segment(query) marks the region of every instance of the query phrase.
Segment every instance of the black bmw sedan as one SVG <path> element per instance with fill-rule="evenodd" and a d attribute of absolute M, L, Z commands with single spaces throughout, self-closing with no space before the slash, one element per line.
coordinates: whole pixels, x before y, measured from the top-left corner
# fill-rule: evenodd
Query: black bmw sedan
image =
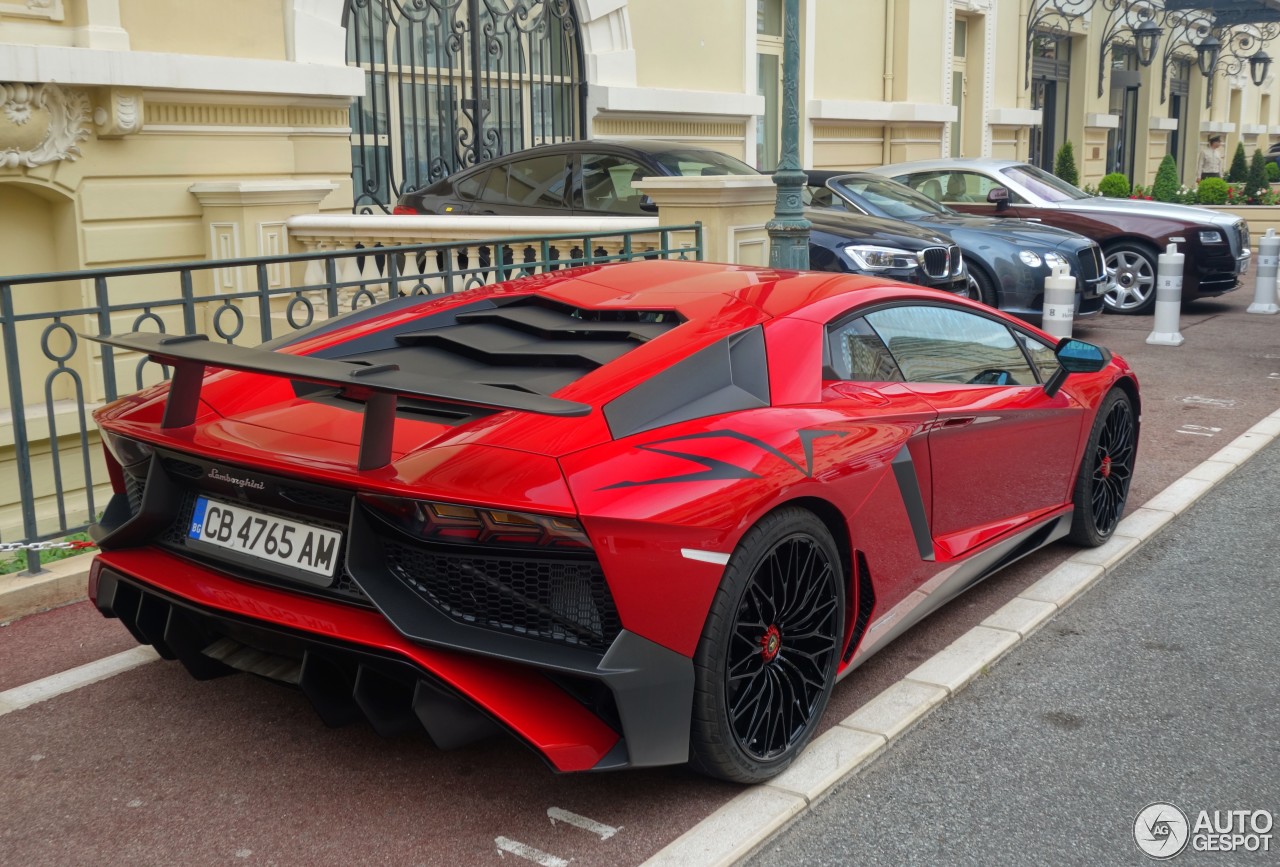
<path fill-rule="evenodd" d="M 805 200 L 812 208 L 907 221 L 917 226 L 950 235 L 963 251 L 977 299 L 1022 318 L 1037 319 L 1042 315 L 1044 279 L 1056 264 L 1066 264 L 1077 279 L 1075 318 L 1085 318 L 1102 314 L 1109 278 L 1098 243 L 1069 231 L 1035 223 L 961 214 L 900 183 L 875 174 L 809 170 Z"/>
<path fill-rule="evenodd" d="M 393 213 L 402 214 L 641 216 L 656 213 L 656 208 L 633 184 L 651 176 L 756 175 L 761 173 L 737 159 L 714 150 L 655 140 L 602 141 L 593 140 L 544 145 L 493 159 L 402 195 Z M 805 213 L 814 224 L 810 245 L 811 265 L 814 269 L 873 274 L 969 296 L 971 283 L 959 248 L 944 232 L 892 219 L 814 209 Z"/>

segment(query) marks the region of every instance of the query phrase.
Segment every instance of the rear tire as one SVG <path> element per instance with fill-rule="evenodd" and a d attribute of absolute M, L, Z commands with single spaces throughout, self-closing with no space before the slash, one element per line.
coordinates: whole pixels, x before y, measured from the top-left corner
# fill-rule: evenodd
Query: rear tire
<path fill-rule="evenodd" d="M 809 511 L 789 506 L 769 514 L 746 534 L 731 557 L 714 600 L 695 655 L 695 690 L 691 732 L 690 766 L 704 774 L 739 783 L 759 783 L 784 771 L 808 743 L 827 704 L 834 683 L 845 626 L 845 587 L 838 551 L 825 525 Z"/>
<path fill-rule="evenodd" d="M 1124 390 L 1117 387 L 1107 394 L 1099 409 L 1083 455 L 1073 497 L 1074 512 L 1069 540 L 1084 547 L 1101 546 L 1112 536 L 1124 510 L 1136 456 L 1137 430 L 1133 402 Z"/>

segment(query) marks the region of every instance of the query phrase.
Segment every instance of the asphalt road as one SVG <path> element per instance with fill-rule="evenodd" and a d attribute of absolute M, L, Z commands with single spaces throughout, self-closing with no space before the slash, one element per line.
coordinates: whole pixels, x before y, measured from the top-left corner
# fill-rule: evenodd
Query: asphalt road
<path fill-rule="evenodd" d="M 1276 532 L 1276 492 L 1280 490 L 1280 441 L 1265 449 L 1030 640 L 911 731 L 861 775 L 845 783 L 750 860 L 751 867 L 786 865 L 1151 864 L 1134 842 L 1137 813 L 1157 801 L 1183 810 L 1193 831 L 1174 864 L 1280 864 L 1280 701 L 1280 629 L 1275 628 L 1280 585 L 1280 536 Z M 1259 851 L 1196 851 L 1195 846 L 1222 845 L 1193 832 L 1201 809 L 1215 822 L 1214 810 L 1268 811 L 1270 818 L 1250 816 L 1244 842 Z M 1247 835 L 1274 823 L 1267 852 Z"/>

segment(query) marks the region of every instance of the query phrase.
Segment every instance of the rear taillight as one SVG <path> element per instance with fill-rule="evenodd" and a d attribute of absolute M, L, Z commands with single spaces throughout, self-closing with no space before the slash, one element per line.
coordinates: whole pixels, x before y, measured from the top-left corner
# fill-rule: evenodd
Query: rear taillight
<path fill-rule="evenodd" d="M 397 205 L 393 208 L 392 215 L 417 215 L 418 212 L 410 207 L 401 205 Z"/>
<path fill-rule="evenodd" d="M 506 547 L 564 549 L 590 549 L 590 543 L 580 523 L 572 518 L 467 506 L 378 495 L 362 494 L 360 499 L 396 528 L 419 539 L 444 543 L 475 544 Z"/>
<path fill-rule="evenodd" d="M 148 466 L 154 450 L 149 444 L 118 435 L 107 431 L 102 431 L 102 439 L 106 460 L 108 475 L 115 493 L 126 493 L 125 471 L 136 478 L 146 478 Z"/>
<path fill-rule="evenodd" d="M 103 431 L 103 441 L 107 450 L 123 468 L 129 468 L 149 461 L 154 450 L 149 444 L 112 433 Z"/>
<path fill-rule="evenodd" d="M 111 450 L 106 444 L 107 440 L 104 435 L 103 442 L 103 449 L 106 467 L 113 492 L 117 494 L 126 494 L 126 489 L 122 467 Z"/>

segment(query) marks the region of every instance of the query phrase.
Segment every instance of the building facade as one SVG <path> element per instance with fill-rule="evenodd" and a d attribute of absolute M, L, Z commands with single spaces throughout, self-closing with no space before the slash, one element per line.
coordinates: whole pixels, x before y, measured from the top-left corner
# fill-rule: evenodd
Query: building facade
<path fill-rule="evenodd" d="M 538 0 L 524 3 L 429 0 L 0 0 L 0 272 L 18 273 L 131 263 L 286 252 L 285 218 L 301 212 L 388 211 L 398 192 L 490 156 L 547 141 L 586 137 L 652 137 L 715 147 L 768 170 L 776 164 L 781 105 L 782 0 Z M 801 156 L 813 168 L 856 168 L 944 155 L 1022 158 L 1048 166 L 1064 140 L 1073 142 L 1084 184 L 1115 170 L 1148 184 L 1165 152 L 1176 154 L 1184 181 L 1193 180 L 1197 150 L 1211 132 L 1251 150 L 1266 147 L 1280 130 L 1273 72 L 1253 82 L 1248 65 L 1226 52 L 1209 80 L 1200 74 L 1195 47 L 1206 35 L 1187 25 L 1221 0 L 1178 11 L 1187 0 L 801 0 L 799 17 Z M 1154 16 L 1164 30 L 1151 65 L 1142 65 L 1134 36 L 1143 16 Z"/>

